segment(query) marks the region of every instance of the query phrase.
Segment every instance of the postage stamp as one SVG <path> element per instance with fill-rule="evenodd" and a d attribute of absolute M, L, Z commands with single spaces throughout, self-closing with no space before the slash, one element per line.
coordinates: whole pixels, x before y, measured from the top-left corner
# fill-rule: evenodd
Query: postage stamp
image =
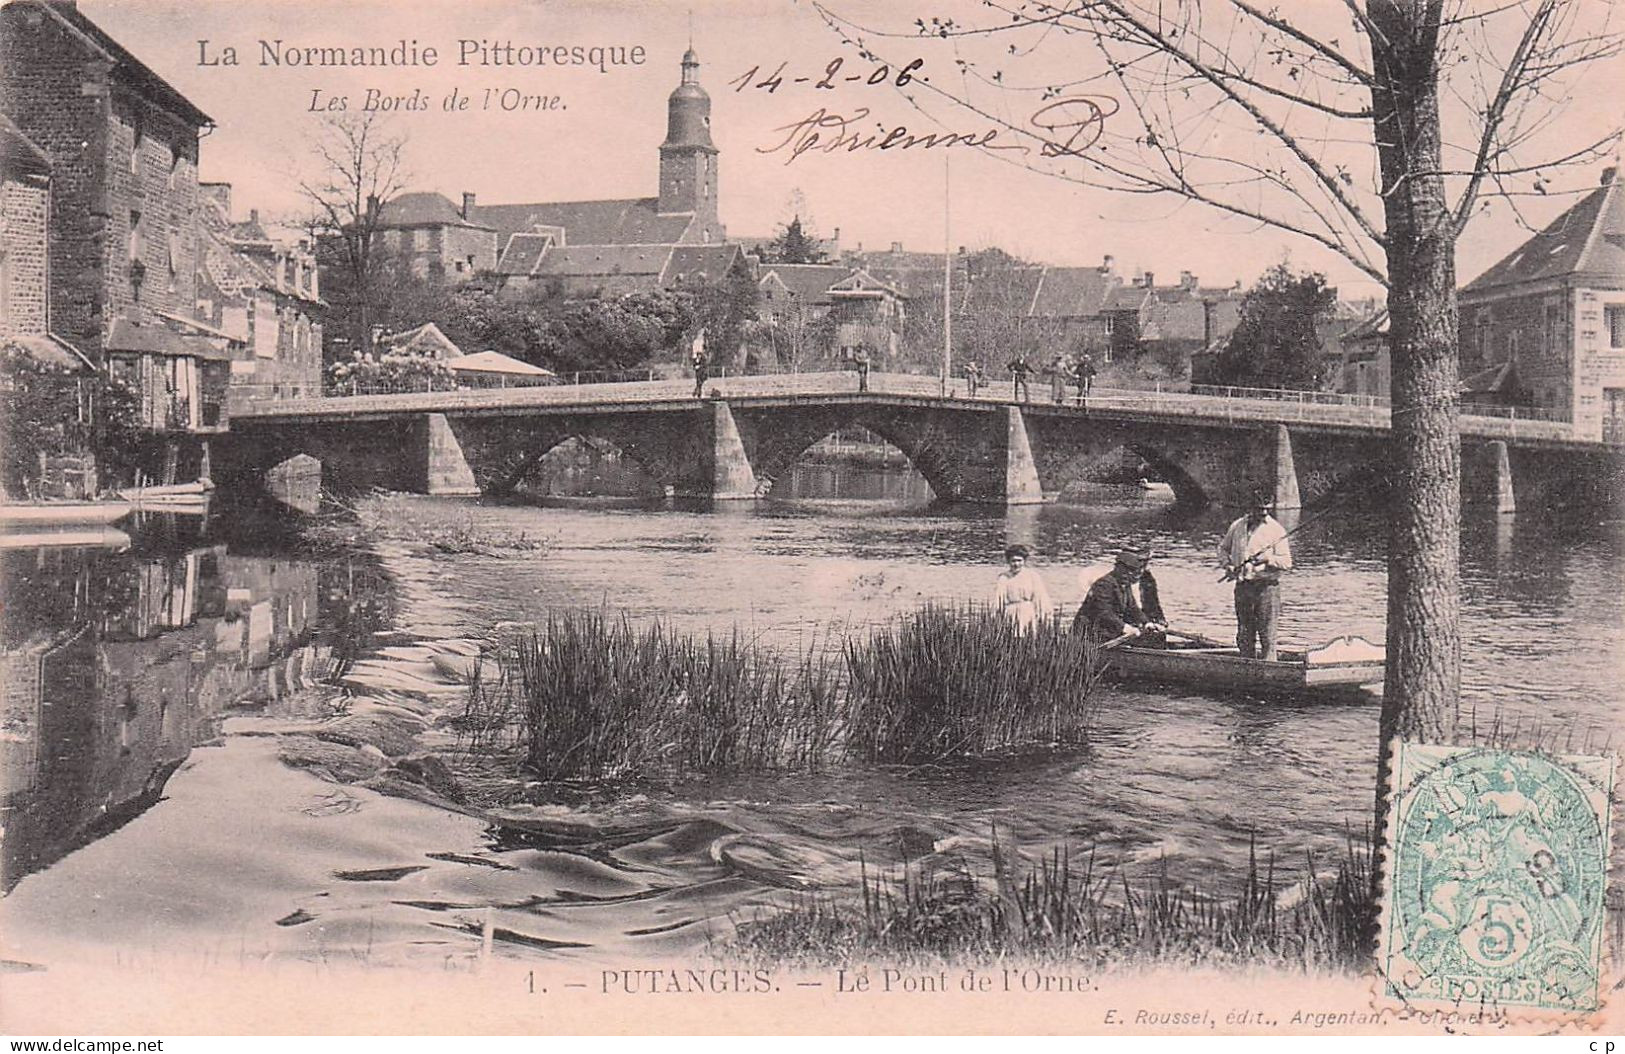
<path fill-rule="evenodd" d="M 1396 751 L 1389 816 L 1392 850 L 1386 862 L 1378 959 L 1383 995 L 1410 1005 L 1526 1007 L 1544 1011 L 1585 1013 L 1598 1009 L 1606 910 L 1605 899 L 1614 761 L 1611 757 L 1553 756 L 1520 751 L 1401 743 Z"/>

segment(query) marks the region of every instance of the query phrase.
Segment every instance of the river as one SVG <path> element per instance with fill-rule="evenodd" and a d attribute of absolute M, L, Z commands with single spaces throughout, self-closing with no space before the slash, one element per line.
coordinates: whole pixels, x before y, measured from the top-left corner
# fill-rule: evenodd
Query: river
<path fill-rule="evenodd" d="M 785 890 L 851 889 L 861 868 L 894 870 L 918 853 L 962 854 L 973 869 L 984 865 L 991 835 L 1032 854 L 1064 846 L 1140 874 L 1165 866 L 1176 883 L 1226 889 L 1241 879 L 1251 851 L 1273 858 L 1282 876 L 1333 867 L 1371 815 L 1378 696 L 1322 703 L 1186 691 L 1103 688 L 1090 745 L 912 769 L 846 764 L 816 775 L 759 775 L 530 788 L 517 808 L 603 834 L 579 846 L 500 843 L 478 822 L 282 770 L 264 744 L 277 722 L 325 717 L 305 689 L 347 675 L 445 714 L 462 704 L 457 685 L 411 689 L 433 673 L 424 650 L 489 639 L 496 624 L 567 608 L 600 608 L 698 631 L 743 628 L 766 644 L 793 650 L 877 624 L 927 601 L 985 600 L 1008 542 L 1028 543 L 1056 601 L 1074 608 L 1085 589 L 1080 574 L 1128 543 L 1154 548 L 1165 609 L 1180 628 L 1223 637 L 1233 633 L 1229 598 L 1210 557 L 1229 517 L 1174 508 L 1166 491 L 1102 486 L 1069 495 L 1069 503 L 1005 510 L 933 507 L 917 475 L 805 466 L 772 500 L 703 507 L 657 498 L 556 499 L 500 504 L 419 496 L 391 499 L 411 522 L 542 540 L 535 552 L 448 555 L 405 543 L 317 553 L 263 520 L 236 516 L 136 526 L 129 549 L 61 546 L 5 550 L 5 927 L 36 957 L 56 939 L 93 947 L 241 947 L 306 958 L 358 949 L 388 961 L 467 953 L 469 920 L 485 907 L 532 942 L 519 954 L 570 944 L 612 953 L 691 946 Z M 1625 645 L 1625 534 L 1617 520 L 1468 516 L 1463 547 L 1463 697 L 1469 721 L 1577 750 L 1618 744 Z M 1345 632 L 1383 639 L 1385 536 L 1378 512 L 1353 508 L 1297 533 L 1280 634 L 1286 642 L 1317 643 Z M 403 874 L 356 883 L 334 877 L 396 868 Z"/>

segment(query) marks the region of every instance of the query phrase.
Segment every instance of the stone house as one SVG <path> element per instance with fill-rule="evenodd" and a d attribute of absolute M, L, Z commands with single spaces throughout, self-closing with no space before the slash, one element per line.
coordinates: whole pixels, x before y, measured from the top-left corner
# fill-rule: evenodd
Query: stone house
<path fill-rule="evenodd" d="M 0 10 L 0 98 L 9 117 L 51 162 L 48 312 L 51 328 L 93 362 L 134 383 L 143 395 L 143 423 L 160 437 L 166 479 L 184 454 L 183 472 L 200 471 L 207 458 L 206 435 L 226 428 L 224 398 L 229 340 L 191 324 L 196 297 L 199 134 L 212 119 L 83 14 L 72 0 L 13 0 Z"/>
<path fill-rule="evenodd" d="M 1529 406 L 1546 415 L 1573 422 L 1579 438 L 1625 440 L 1625 202 L 1615 165 L 1604 170 L 1600 185 L 1515 250 L 1464 287 L 1458 295 L 1460 372 L 1464 380 L 1464 401 Z"/>
<path fill-rule="evenodd" d="M 199 211 L 196 320 L 229 338 L 231 404 L 265 399 L 315 397 L 322 391 L 322 310 L 316 261 L 308 244 L 273 238 L 260 223 L 258 210 L 251 210 L 246 221 L 233 222 L 230 184 L 205 183 Z"/>

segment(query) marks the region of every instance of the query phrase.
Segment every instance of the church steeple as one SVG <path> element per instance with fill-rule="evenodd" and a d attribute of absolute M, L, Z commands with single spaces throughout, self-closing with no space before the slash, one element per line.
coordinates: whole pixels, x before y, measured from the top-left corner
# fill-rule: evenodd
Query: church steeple
<path fill-rule="evenodd" d="M 722 240 L 723 232 L 717 218 L 717 149 L 710 136 L 710 98 L 699 83 L 698 74 L 700 63 L 691 45 L 682 56 L 680 82 L 668 98 L 668 128 L 666 138 L 660 147 L 660 189 L 658 210 L 662 213 L 695 213 L 695 219 L 685 240 L 704 243 Z"/>

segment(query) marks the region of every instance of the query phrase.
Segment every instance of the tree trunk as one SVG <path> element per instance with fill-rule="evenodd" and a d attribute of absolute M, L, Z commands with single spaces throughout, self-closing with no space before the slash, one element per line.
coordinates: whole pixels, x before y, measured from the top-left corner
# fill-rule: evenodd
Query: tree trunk
<path fill-rule="evenodd" d="M 1454 230 L 1440 170 L 1437 53 L 1441 0 L 1372 0 L 1375 127 L 1385 204 L 1389 289 L 1392 426 L 1390 443 L 1393 478 L 1388 560 L 1387 667 L 1380 723 L 1376 835 L 1382 845 L 1389 752 L 1397 737 L 1416 742 L 1450 743 L 1455 733 L 1460 679 L 1459 592 L 1460 472 Z"/>

